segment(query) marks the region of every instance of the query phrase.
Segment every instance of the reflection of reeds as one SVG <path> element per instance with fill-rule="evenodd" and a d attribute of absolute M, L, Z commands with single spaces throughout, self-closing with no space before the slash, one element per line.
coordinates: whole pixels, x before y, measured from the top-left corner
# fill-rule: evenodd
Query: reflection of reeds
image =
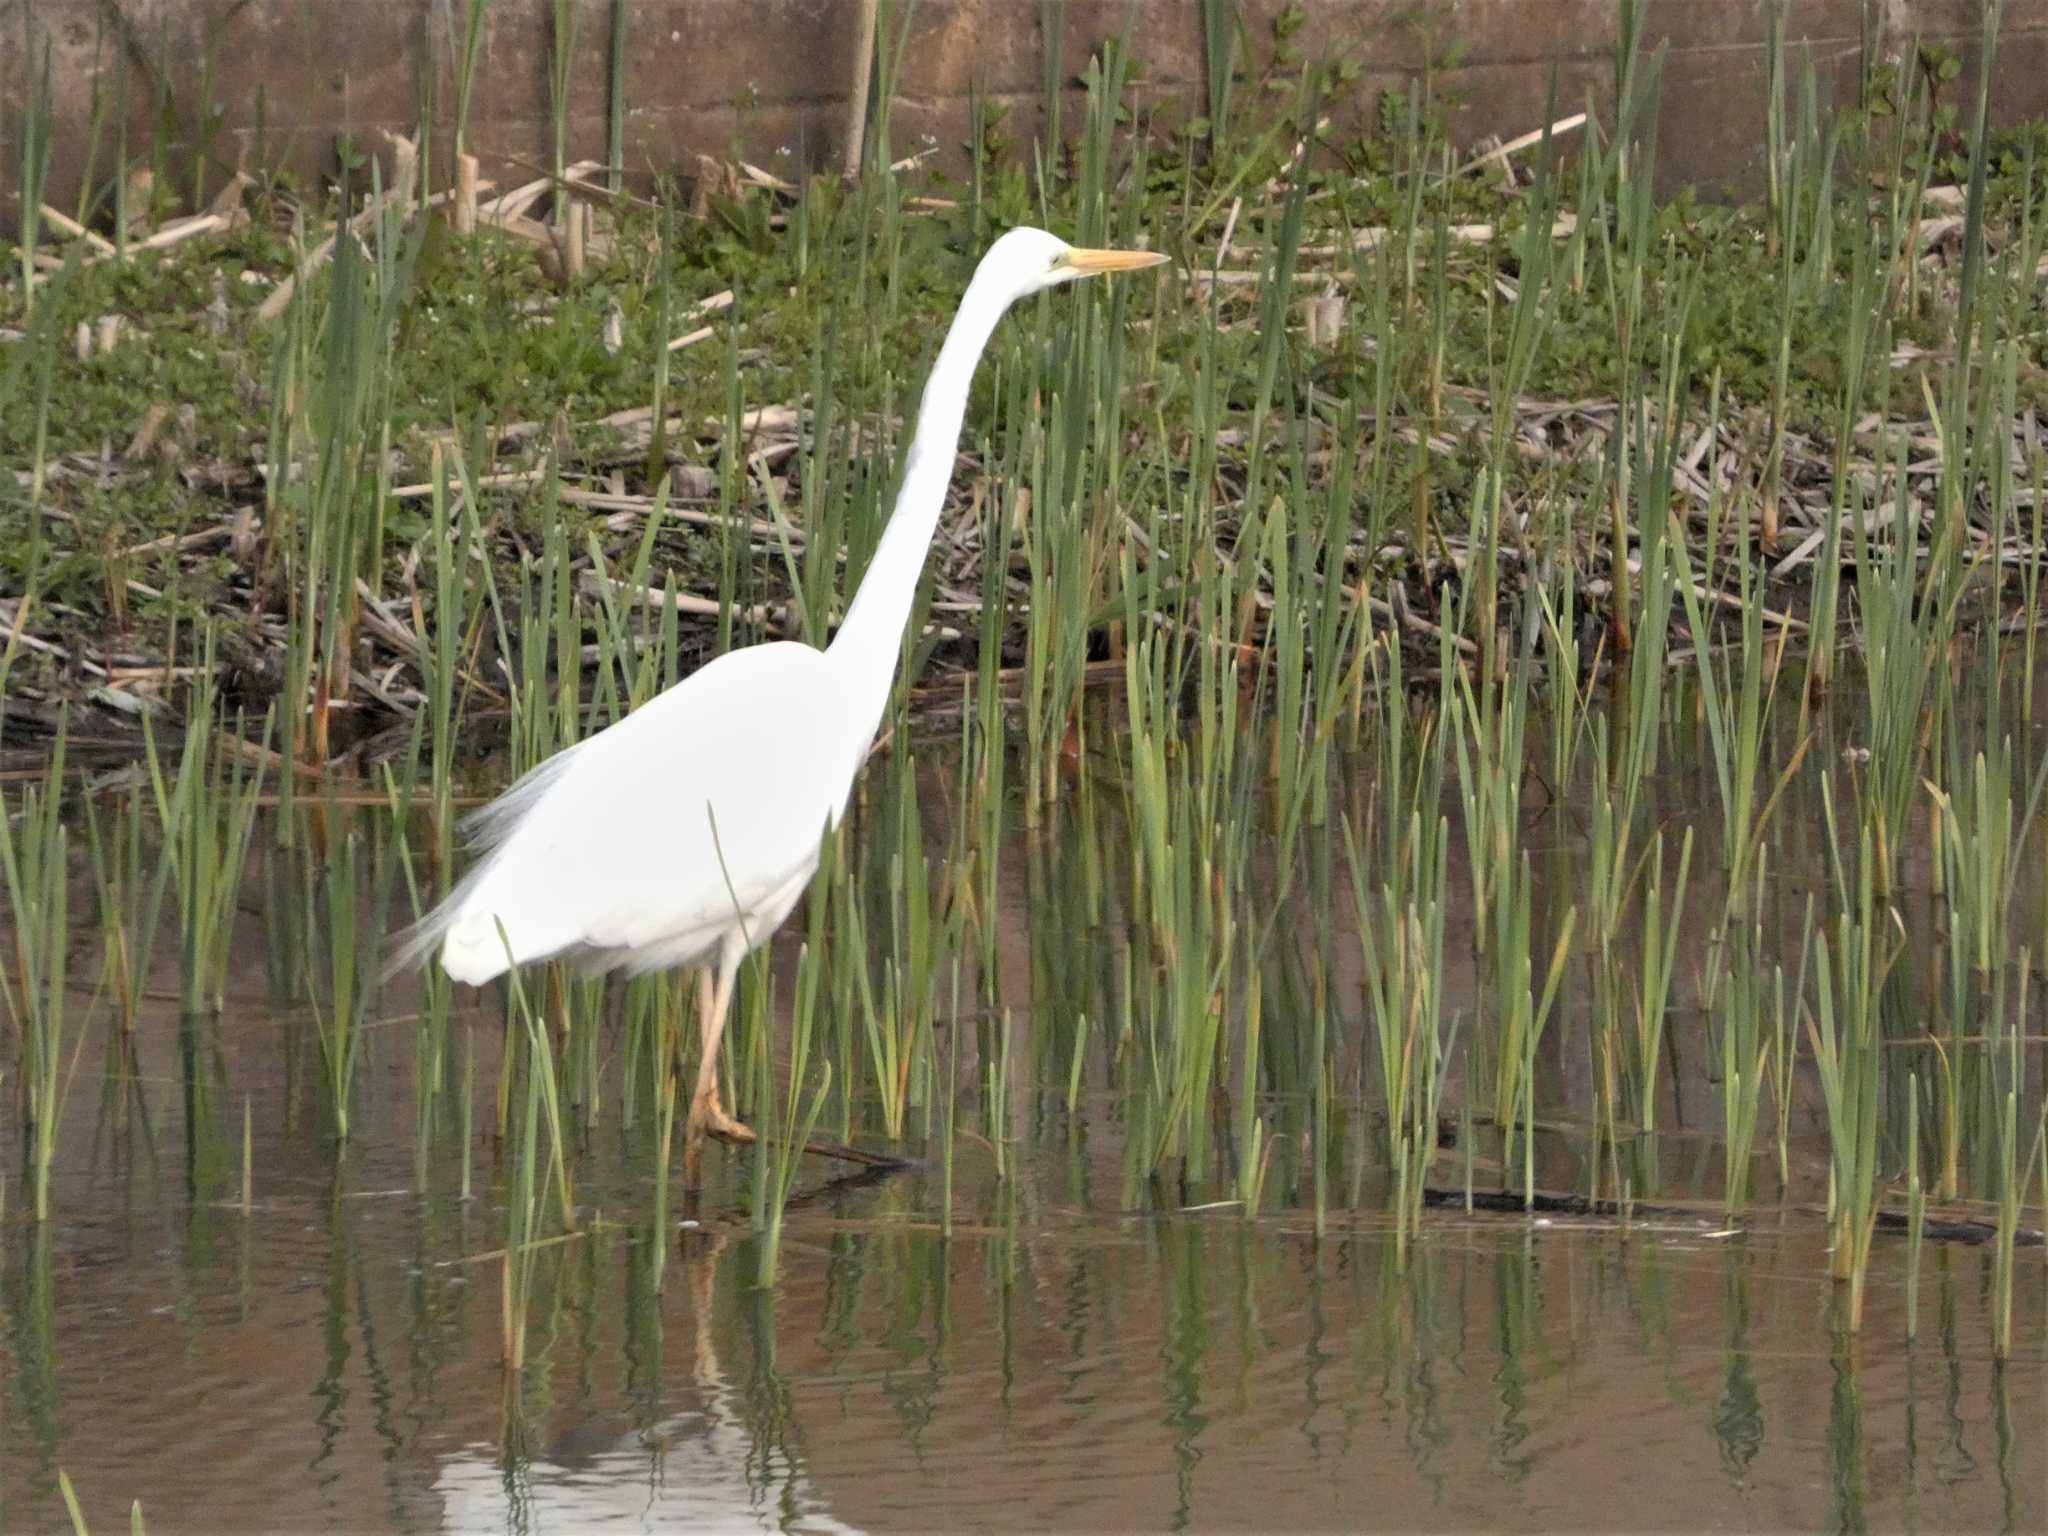
<path fill-rule="evenodd" d="M 1999 1025 L 2009 1044 L 1997 1129 L 1996 1219 L 1992 1284 L 1993 1357 L 2002 1361 L 2011 1358 L 2016 1245 L 2022 1209 L 2038 1163 L 2048 1163 L 2048 1099 L 2044 1099 L 2033 1134 L 2022 1151 L 2020 1102 L 2024 1081 L 2023 1048 L 2030 970 L 2028 949 L 2021 947 L 2017 962 L 2017 995 L 2011 1019 Z M 2048 1167 L 2044 1167 L 2043 1194 L 2048 1198 Z"/>
<path fill-rule="evenodd" d="M 67 1005 L 66 976 L 70 937 L 68 919 L 68 830 L 61 819 L 64 755 L 62 733 L 42 783 L 26 791 L 18 823 L 0 807 L 0 875 L 4 875 L 12 928 L 12 954 L 0 958 L 0 996 L 15 1027 L 21 1078 L 19 1093 L 27 1136 L 33 1216 L 40 1223 L 50 1215 L 50 1181 L 59 1123 L 69 1079 L 63 1049 Z"/>
<path fill-rule="evenodd" d="M 1909 1345 L 1917 1338 L 1919 1289 L 1925 1230 L 1926 1192 L 1922 1172 L 1919 1134 L 1920 1116 L 1917 1074 L 1908 1073 L 1907 1153 L 1908 1235 L 1905 1281 L 1905 1336 Z"/>

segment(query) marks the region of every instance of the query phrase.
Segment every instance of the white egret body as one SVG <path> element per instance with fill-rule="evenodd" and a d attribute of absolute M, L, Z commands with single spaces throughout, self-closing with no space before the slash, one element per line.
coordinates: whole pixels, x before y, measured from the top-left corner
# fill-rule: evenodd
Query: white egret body
<path fill-rule="evenodd" d="M 817 866 L 822 835 L 840 819 L 889 697 L 904 631 L 952 471 L 972 375 L 998 320 L 1021 297 L 1085 275 L 1148 266 L 1166 259 L 1155 253 L 1077 250 L 1040 229 L 1017 229 L 994 242 L 979 264 L 928 378 L 896 505 L 844 621 L 826 649 L 789 641 L 757 645 L 724 653 L 617 723 L 540 764 L 473 820 L 486 856 L 412 932 L 399 959 L 414 963 L 439 946 L 441 966 L 456 980 L 480 985 L 518 963 L 563 956 L 590 968 L 641 971 L 698 965 L 703 1052 L 686 1137 L 692 1172 L 706 1131 L 739 1141 L 753 1138 L 718 1102 L 716 1060 L 733 980 L 744 955 L 769 937 L 797 903 Z"/>

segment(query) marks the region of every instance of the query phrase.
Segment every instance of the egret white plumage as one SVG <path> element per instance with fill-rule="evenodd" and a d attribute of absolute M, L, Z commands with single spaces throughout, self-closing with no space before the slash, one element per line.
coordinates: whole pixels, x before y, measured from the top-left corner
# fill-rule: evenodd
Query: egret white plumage
<path fill-rule="evenodd" d="M 542 762 L 472 820 L 485 857 L 410 934 L 398 961 L 413 964 L 435 950 L 452 979 L 480 985 L 516 964 L 563 956 L 589 968 L 638 973 L 687 965 L 698 967 L 702 1055 L 686 1129 L 686 1160 L 693 1180 L 705 1135 L 750 1142 L 754 1133 L 726 1112 L 718 1095 L 717 1054 L 736 972 L 747 953 L 767 940 L 794 907 L 818 866 L 821 836 L 841 818 L 888 701 L 906 624 L 951 476 L 972 375 L 999 318 L 1022 297 L 1089 275 L 1148 267 L 1166 259 L 1155 252 L 1076 249 L 1041 229 L 1019 228 L 995 241 L 976 268 L 928 378 L 894 510 L 842 624 L 825 649 L 794 641 L 760 644 L 724 653 L 612 726 Z"/>

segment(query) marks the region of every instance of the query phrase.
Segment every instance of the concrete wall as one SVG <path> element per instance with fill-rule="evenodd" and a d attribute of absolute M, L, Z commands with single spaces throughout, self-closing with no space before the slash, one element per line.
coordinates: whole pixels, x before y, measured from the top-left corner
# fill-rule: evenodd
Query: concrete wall
<path fill-rule="evenodd" d="M 412 127 L 423 77 L 433 76 L 440 120 L 449 117 L 461 3 L 442 0 L 0 0 L 0 100 L 5 102 L 2 223 L 12 224 L 18 111 L 27 66 L 20 7 L 49 44 L 58 113 L 52 192 L 59 207 L 73 207 L 85 156 L 94 80 L 111 90 L 111 53 L 121 32 L 130 58 L 130 146 L 143 146 L 152 130 L 156 74 L 163 68 L 181 126 L 175 162 L 187 161 L 195 127 L 210 110 L 215 184 L 239 163 L 286 163 L 303 174 L 332 170 L 336 133 Z M 628 169 L 692 168 L 696 153 L 736 153 L 770 167 L 837 163 L 857 24 L 856 0 L 628 0 L 624 80 Z M 1308 57 L 1351 56 L 1364 71 L 1333 108 L 1351 118 L 1370 110 L 1378 90 L 1429 74 L 1455 133 L 1466 140 L 1538 127 L 1554 67 L 1563 111 L 1608 92 L 1618 0 L 1297 0 L 1306 19 L 1293 44 Z M 1043 0 L 920 0 L 913 10 L 897 100 L 893 142 L 900 153 L 931 137 L 957 162 L 974 90 L 1008 105 L 1012 140 L 1026 144 L 1042 124 L 1047 30 Z M 1758 0 L 1648 0 L 1648 43 L 1669 43 L 1660 154 L 1667 176 L 1710 184 L 1745 179 L 1759 145 L 1763 25 Z M 483 49 L 470 130 L 488 175 L 524 180 L 549 159 L 551 0 L 496 0 Z M 1202 8 L 1197 0 L 1064 0 L 1060 69 L 1077 117 L 1076 78 L 1091 54 L 1132 16 L 1140 99 L 1166 112 L 1204 110 Z M 1866 28 L 1874 23 L 1893 49 L 1918 36 L 1941 39 L 1974 60 L 1981 0 L 1790 0 L 1790 35 L 1809 44 L 1824 76 L 1844 89 L 1855 82 Z M 1994 95 L 2003 118 L 2048 112 L 2048 0 L 2007 0 Z M 579 24 L 571 98 L 572 154 L 604 155 L 611 0 L 575 0 Z M 1250 70 L 1264 67 L 1284 0 L 1244 0 Z"/>

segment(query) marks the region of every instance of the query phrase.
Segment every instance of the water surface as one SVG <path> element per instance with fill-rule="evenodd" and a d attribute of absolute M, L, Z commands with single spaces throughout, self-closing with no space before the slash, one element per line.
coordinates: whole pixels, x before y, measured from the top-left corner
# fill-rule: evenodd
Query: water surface
<path fill-rule="evenodd" d="M 450 1083 L 470 1043 L 478 1082 L 467 1200 L 451 1090 L 422 1148 L 411 991 L 387 993 L 365 1038 L 349 1146 L 335 1146 L 312 1015 L 289 983 L 303 880 L 260 831 L 223 1015 L 180 1020 L 170 942 L 131 1044 L 93 998 L 97 943 L 81 929 L 70 1085 L 50 1223 L 29 1223 L 11 1158 L 0 1260 L 0 1525 L 24 1531 L 64 1527 L 58 1472 L 69 1474 L 93 1530 L 121 1530 L 136 1499 L 151 1530 L 428 1531 L 1055 1529 L 2041 1529 L 2048 1525 L 2048 1277 L 2039 1248 L 2020 1251 L 2013 1359 L 1994 1365 L 1990 1247 L 1930 1243 L 1917 1272 L 1917 1336 L 1908 1339 L 1908 1245 L 1879 1236 L 1862 1335 L 1844 1338 L 1827 1260 L 1825 1119 L 1808 1063 L 1800 1069 L 1781 1190 L 1772 1147 L 1759 1144 L 1756 1211 L 1734 1226 L 1721 1216 L 1718 1068 L 1688 979 L 1675 992 L 1659 1133 L 1622 1149 L 1634 1209 L 1586 1219 L 1432 1209 L 1405 1250 L 1386 1221 L 1356 935 L 1340 912 L 1324 932 L 1338 1020 L 1327 1234 L 1315 1238 L 1302 1096 L 1262 1096 L 1269 1179 L 1255 1218 L 1237 1202 L 1233 1107 L 1222 1102 L 1206 1170 L 1153 1174 L 1133 1151 L 1150 1131 L 1117 1076 L 1132 938 L 1117 921 L 1120 823 L 1085 794 L 1004 846 L 991 986 L 970 973 L 957 1015 L 941 1009 L 935 1048 L 957 1073 L 951 1234 L 942 1232 L 941 1098 L 923 1094 L 898 1145 L 917 1165 L 887 1177 L 807 1165 L 785 1223 L 772 1285 L 748 1214 L 754 1154 L 713 1150 L 702 1199 L 657 1206 L 657 1150 L 644 1101 L 627 1124 L 617 1020 L 595 1044 L 601 1093 L 571 1110 L 578 1229 L 536 1259 L 526 1370 L 505 1372 L 500 1308 L 509 1177 L 493 1130 L 502 1003 L 467 993 L 449 1033 Z M 1594 1187 L 1584 989 L 1574 982 L 1540 1060 L 1539 1184 L 1564 1192 Z M 1464 1057 L 1454 1063 L 1434 1184 L 1498 1186 L 1498 1140 L 1456 1119 Z M 1585 829 L 1564 804 L 1533 816 L 1527 836 L 1549 891 L 1569 890 Z M 1789 815 L 1776 842 L 1779 908 L 1803 905 L 1820 853 L 1810 819 Z M 1486 986 L 1461 904 L 1445 959 L 1454 1008 L 1478 1007 Z M 1657 822 L 1706 824 L 1697 768 L 1660 783 Z M 1714 858 L 1703 845 L 1682 948 L 1688 978 L 1703 951 Z M 828 1107 L 827 1131 L 884 1146 L 866 1089 Z M 1288 1074 L 1284 975 L 1269 990 L 1270 1076 Z M 921 791 L 936 858 L 950 837 L 943 764 Z M 862 826 L 887 834 L 893 780 L 871 772 Z M 1916 920 L 1898 992 L 1918 999 L 1930 936 Z M 770 967 L 784 1008 L 799 934 L 792 927 Z M 989 1091 L 1005 1013 L 1012 1029 L 1008 1085 Z M 239 1206 L 244 1108 L 252 1133 L 251 1209 Z M 2040 881 L 2027 877 L 2015 925 L 2041 924 Z M 2037 1049 L 2022 1069 L 2030 1117 L 2040 1091 Z"/>

